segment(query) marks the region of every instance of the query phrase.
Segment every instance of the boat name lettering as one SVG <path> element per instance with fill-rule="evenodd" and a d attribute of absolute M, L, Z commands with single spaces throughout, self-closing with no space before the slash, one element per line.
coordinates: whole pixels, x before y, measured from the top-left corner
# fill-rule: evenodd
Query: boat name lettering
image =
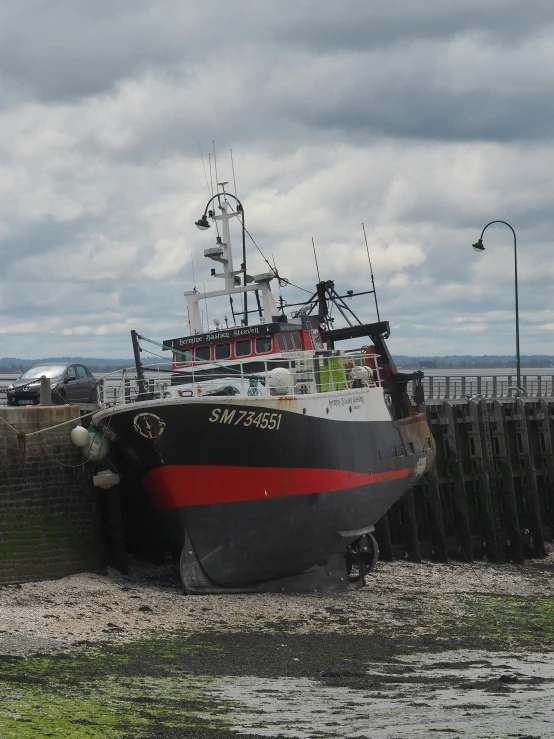
<path fill-rule="evenodd" d="M 231 333 L 233 338 L 242 336 L 246 336 L 254 334 L 260 334 L 260 328 L 246 328 L 240 329 L 234 329 Z"/>
<path fill-rule="evenodd" d="M 286 324 L 280 323 L 279 325 L 278 323 L 278 328 L 279 332 L 287 332 L 298 331 L 302 329 L 302 326 L 297 324 Z"/>
<path fill-rule="evenodd" d="M 183 347 L 222 340 L 228 340 L 245 336 L 252 336 L 261 334 L 260 327 L 248 327 L 244 328 L 239 328 L 226 331 L 214 332 L 207 334 L 200 334 L 184 338 L 174 340 L 169 344 L 174 347 L 178 346 Z"/>
<path fill-rule="evenodd" d="M 274 430 L 278 430 L 280 426 L 282 414 L 278 413 L 250 411 L 217 407 L 212 410 L 209 421 L 213 423 L 221 423 L 231 425 L 255 426 L 260 429 Z"/>
<path fill-rule="evenodd" d="M 361 408 L 364 402 L 364 397 L 361 395 L 357 396 L 337 397 L 328 399 L 328 403 L 329 407 L 338 407 L 351 406 L 357 410 Z"/>

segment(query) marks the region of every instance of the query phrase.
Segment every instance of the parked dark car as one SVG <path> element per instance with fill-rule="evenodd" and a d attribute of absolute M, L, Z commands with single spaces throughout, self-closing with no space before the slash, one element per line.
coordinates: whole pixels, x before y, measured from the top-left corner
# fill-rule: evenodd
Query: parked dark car
<path fill-rule="evenodd" d="M 96 402 L 96 380 L 88 368 L 80 364 L 60 364 L 52 364 L 36 365 L 26 371 L 23 375 L 8 386 L 7 393 L 7 406 L 36 405 L 40 402 L 40 377 L 45 376 L 50 378 L 52 393 L 52 403 L 57 404 L 88 404 Z"/>

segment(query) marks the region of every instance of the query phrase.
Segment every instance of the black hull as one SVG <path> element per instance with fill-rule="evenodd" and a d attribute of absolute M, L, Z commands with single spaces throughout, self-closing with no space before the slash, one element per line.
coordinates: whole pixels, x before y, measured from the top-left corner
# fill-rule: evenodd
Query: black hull
<path fill-rule="evenodd" d="M 296 574 L 326 562 L 332 555 L 342 552 L 378 521 L 401 495 L 408 490 L 430 451 L 424 447 L 429 430 L 422 416 L 413 420 L 422 444 L 406 444 L 406 431 L 390 420 L 337 420 L 310 414 L 310 403 L 295 400 L 244 402 L 237 399 L 227 403 L 213 401 L 137 403 L 116 411 L 99 413 L 93 422 L 107 433 L 118 452 L 119 461 L 131 466 L 159 511 L 175 547 L 182 547 L 188 534 L 187 544 L 209 581 L 222 588 L 246 588 Z M 266 411 L 267 425 L 245 424 L 254 406 L 257 413 Z"/>

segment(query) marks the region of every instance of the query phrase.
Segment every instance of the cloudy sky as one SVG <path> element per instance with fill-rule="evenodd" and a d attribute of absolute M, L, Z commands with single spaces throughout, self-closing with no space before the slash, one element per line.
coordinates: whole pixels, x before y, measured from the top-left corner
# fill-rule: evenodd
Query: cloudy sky
<path fill-rule="evenodd" d="M 201 233 L 193 226 L 209 197 L 198 141 L 206 158 L 215 139 L 219 179 L 232 180 L 229 151 L 233 150 L 238 194 L 245 206 L 248 227 L 266 256 L 293 282 L 310 289 L 316 277 L 310 237 L 315 239 L 322 279 L 334 278 L 339 290 L 367 288 L 369 273 L 361 223 L 365 223 L 382 316 L 392 323 L 391 350 L 398 354 L 514 353 L 514 256 L 512 232 L 503 225 L 488 228 L 484 254 L 470 249 L 489 220 L 506 219 L 517 232 L 522 353 L 554 353 L 554 3 L 550 0 L 317 0 L 117 0 L 22 0 L 0 4 L 0 356 L 131 356 L 130 328 L 160 341 L 185 334 L 184 290 L 193 288 L 192 259 L 198 288 L 218 289 L 202 250 L 213 245 L 212 231 Z M 265 271 L 265 265 L 251 243 L 250 271 Z M 370 301 L 358 305 L 363 318 L 375 319 Z M 292 303 L 302 294 L 288 287 L 283 296 Z M 209 317 L 223 319 L 226 309 L 217 307 Z"/>

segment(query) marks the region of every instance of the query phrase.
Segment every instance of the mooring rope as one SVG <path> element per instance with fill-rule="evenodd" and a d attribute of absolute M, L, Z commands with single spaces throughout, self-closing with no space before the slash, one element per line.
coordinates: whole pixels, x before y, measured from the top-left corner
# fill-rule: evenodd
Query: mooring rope
<path fill-rule="evenodd" d="M 0 415 L 0 420 L 1 420 L 10 428 L 17 434 L 21 433 L 10 424 Z"/>

